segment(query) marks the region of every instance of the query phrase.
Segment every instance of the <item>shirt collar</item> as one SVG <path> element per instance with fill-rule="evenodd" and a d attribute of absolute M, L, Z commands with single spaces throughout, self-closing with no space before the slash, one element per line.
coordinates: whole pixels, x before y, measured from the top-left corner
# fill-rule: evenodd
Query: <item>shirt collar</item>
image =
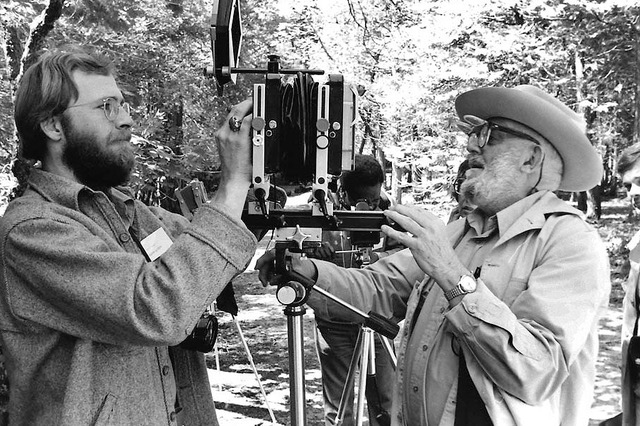
<path fill-rule="evenodd" d="M 496 215 L 500 237 L 503 237 L 505 232 L 519 219 L 522 217 L 541 199 L 545 192 L 542 191 L 536 192 L 520 200 L 497 213 Z"/>
<path fill-rule="evenodd" d="M 476 209 L 468 215 L 467 220 L 469 226 L 475 230 L 478 236 L 489 236 L 497 229 L 500 237 L 503 237 L 505 232 L 520 218 L 527 212 L 541 199 L 546 192 L 542 191 L 528 196 L 507 207 L 494 215 L 487 217 L 478 209 Z"/>
<path fill-rule="evenodd" d="M 79 194 L 85 190 L 92 191 L 84 185 L 59 175 L 35 168 L 31 170 L 28 182 L 30 188 L 47 200 L 75 210 L 79 210 L 78 203 Z"/>
<path fill-rule="evenodd" d="M 105 192 L 95 191 L 88 187 L 75 181 L 66 178 L 62 176 L 39 169 L 31 169 L 29 180 L 29 187 L 47 200 L 63 206 L 81 212 L 80 205 L 82 199 L 90 199 L 95 197 L 99 194 L 104 194 L 112 203 L 124 221 L 130 225 L 133 219 L 134 211 L 134 201 L 129 191 L 125 188 L 110 188 Z"/>

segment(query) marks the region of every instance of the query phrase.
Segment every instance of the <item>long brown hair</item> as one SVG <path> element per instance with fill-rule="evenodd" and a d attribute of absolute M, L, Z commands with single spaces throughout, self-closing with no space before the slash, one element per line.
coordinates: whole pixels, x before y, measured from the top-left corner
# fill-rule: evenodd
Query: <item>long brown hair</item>
<path fill-rule="evenodd" d="M 27 159 L 40 160 L 44 157 L 46 146 L 46 137 L 40 126 L 42 122 L 63 112 L 78 96 L 78 90 L 72 78 L 72 73 L 77 70 L 89 73 L 103 75 L 113 75 L 114 69 L 112 62 L 104 56 L 94 53 L 90 53 L 77 47 L 70 51 L 54 51 L 43 54 L 25 73 L 16 92 L 15 107 L 14 114 L 16 126 L 20 140 L 20 149 L 19 156 Z"/>

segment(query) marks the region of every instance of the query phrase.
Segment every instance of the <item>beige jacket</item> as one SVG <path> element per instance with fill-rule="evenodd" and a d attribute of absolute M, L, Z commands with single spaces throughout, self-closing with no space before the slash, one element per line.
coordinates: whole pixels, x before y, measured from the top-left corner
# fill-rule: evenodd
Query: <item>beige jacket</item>
<path fill-rule="evenodd" d="M 439 316 L 453 325 L 462 344 L 469 371 L 495 425 L 540 426 L 587 426 L 593 394 L 598 343 L 597 325 L 602 309 L 607 305 L 610 288 L 609 265 L 605 248 L 597 232 L 583 220 L 580 213 L 550 193 L 536 194 L 532 205 L 500 232 L 499 240 L 483 263 L 477 291 L 464 297 L 463 302 Z M 439 287 L 427 288 L 428 281 L 408 250 L 404 250 L 361 270 L 346 270 L 315 260 L 318 271 L 317 285 L 367 312 L 372 310 L 387 317 L 393 316 L 406 319 L 398 355 L 397 381 L 392 425 L 403 425 L 402 401 L 406 351 L 409 337 L 412 333 L 428 333 L 428 330 L 413 330 L 405 324 L 412 324 L 420 294 L 425 293 L 427 298 L 444 298 Z M 312 292 L 308 305 L 330 317 L 350 317 L 341 307 Z M 468 231 L 464 219 L 447 226 L 452 244 Z M 453 418 L 444 416 L 440 426 L 453 425 Z M 451 401 L 445 412 L 455 412 L 455 402 Z M 426 404 L 410 408 L 425 410 Z"/>

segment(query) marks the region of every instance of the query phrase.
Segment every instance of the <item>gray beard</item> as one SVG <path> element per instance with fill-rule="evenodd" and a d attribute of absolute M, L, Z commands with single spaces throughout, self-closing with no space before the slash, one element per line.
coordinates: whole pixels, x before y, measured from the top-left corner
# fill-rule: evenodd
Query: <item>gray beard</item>
<path fill-rule="evenodd" d="M 484 212 L 489 215 L 493 215 L 521 199 L 522 196 L 514 184 L 521 177 L 519 172 L 514 168 L 515 159 L 513 154 L 507 153 L 503 156 L 497 157 L 490 166 L 485 167 L 479 175 L 468 179 L 462 184 L 461 189 L 464 196 Z"/>

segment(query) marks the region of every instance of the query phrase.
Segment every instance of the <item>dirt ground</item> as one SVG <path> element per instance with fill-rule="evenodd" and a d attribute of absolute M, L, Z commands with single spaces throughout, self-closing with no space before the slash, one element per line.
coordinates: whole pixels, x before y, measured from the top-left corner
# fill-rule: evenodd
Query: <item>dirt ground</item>
<path fill-rule="evenodd" d="M 218 312 L 220 327 L 217 356 L 213 353 L 207 355 L 214 398 L 219 409 L 219 419 L 224 426 L 271 425 L 270 408 L 277 424 L 290 425 L 287 338 L 286 317 L 283 312 L 283 306 L 276 300 L 273 288 L 264 288 L 258 283 L 256 272 L 249 270 L 235 279 L 234 286 L 240 310 L 235 322 L 228 313 Z M 611 262 L 612 292 L 608 309 L 602 313 L 600 324 L 600 350 L 597 366 L 596 394 L 590 414 L 591 419 L 590 426 L 596 426 L 601 420 L 611 417 L 619 411 L 620 352 L 619 341 L 622 316 L 621 303 L 623 295 L 622 284 L 627 272 L 625 266 L 626 244 L 640 224 L 637 220 L 628 218 L 627 203 L 623 200 L 613 200 L 603 204 L 603 215 L 599 221 L 592 221 L 606 243 Z M 306 406 L 307 426 L 322 426 L 322 399 L 320 371 L 313 341 L 313 312 L 309 309 L 304 316 L 304 342 L 306 389 Z M 236 323 L 240 325 L 267 397 L 268 407 L 263 397 L 238 331 Z"/>

